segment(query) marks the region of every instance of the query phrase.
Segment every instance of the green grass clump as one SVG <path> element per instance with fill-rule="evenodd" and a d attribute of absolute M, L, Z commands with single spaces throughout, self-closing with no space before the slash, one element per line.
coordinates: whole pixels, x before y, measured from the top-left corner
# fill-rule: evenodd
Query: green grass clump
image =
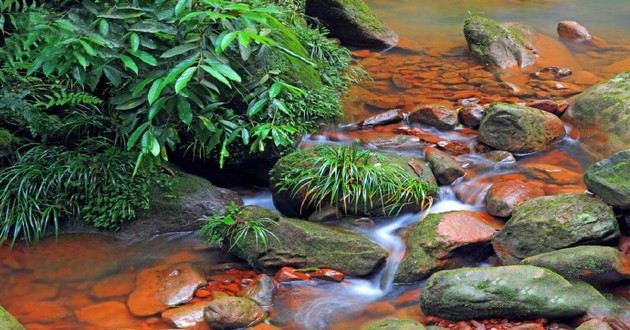
<path fill-rule="evenodd" d="M 312 207 L 319 209 L 324 206 L 331 205 L 340 209 L 347 214 L 367 213 L 371 210 L 380 209 L 387 215 L 397 214 L 407 207 L 416 205 L 423 208 L 431 201 L 431 196 L 436 190 L 435 186 L 411 176 L 407 170 L 396 164 L 385 162 L 382 154 L 363 149 L 358 144 L 340 147 L 324 145 L 298 151 L 285 157 L 282 161 L 288 165 L 276 185 L 277 191 L 288 191 L 295 196 L 303 196 L 301 208 Z"/>

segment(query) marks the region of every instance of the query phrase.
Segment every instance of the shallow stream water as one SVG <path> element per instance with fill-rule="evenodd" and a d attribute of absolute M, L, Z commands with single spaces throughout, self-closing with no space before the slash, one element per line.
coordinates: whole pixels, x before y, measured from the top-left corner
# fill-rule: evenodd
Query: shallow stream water
<path fill-rule="evenodd" d="M 402 36 L 402 47 L 379 53 L 360 50 L 355 51 L 358 60 L 374 79 L 353 88 L 345 101 L 345 123 L 355 122 L 386 109 L 424 103 L 439 103 L 455 107 L 464 96 L 496 101 L 520 101 L 544 98 L 569 99 L 585 88 L 616 73 L 630 68 L 630 2 L 626 0 L 426 0 L 368 0 L 369 4 L 382 19 Z M 124 303 L 137 273 L 145 267 L 189 261 L 203 269 L 234 260 L 220 251 L 211 249 L 192 232 L 159 236 L 145 242 L 123 242 L 99 235 L 61 236 L 57 242 L 51 239 L 29 248 L 20 244 L 12 249 L 0 246 L 0 302 L 30 329 L 106 329 L 96 324 L 108 324 L 113 328 L 164 329 L 170 327 L 157 317 L 135 318 L 124 310 L 84 309 L 94 304 L 114 301 Z M 417 303 L 422 283 L 395 286 L 392 282 L 399 261 L 406 251 L 400 232 L 421 219 L 424 213 L 375 220 L 374 227 L 358 227 L 342 223 L 338 224 L 366 236 L 390 251 L 390 256 L 381 271 L 366 279 L 350 278 L 341 283 L 312 281 L 285 285 L 276 299 L 273 326 L 292 330 L 357 329 L 368 320 L 389 316 L 400 316 L 420 320 L 424 320 Z M 467 176 L 440 190 L 440 196 L 429 211 L 433 213 L 456 210 L 484 211 L 483 196 L 493 182 L 513 178 L 537 182 L 547 194 L 562 192 L 583 192 L 585 188 L 580 175 L 593 160 L 576 139 L 580 133 L 567 124 L 568 137 L 549 150 L 531 155 L 517 155 L 517 162 L 493 163 L 474 152 L 457 157 L 466 164 Z M 570 68 L 575 74 L 561 82 L 532 79 L 529 72 L 507 72 L 491 74 L 468 57 L 461 27 L 468 11 L 484 14 L 503 21 L 517 21 L 532 25 L 547 37 L 539 38 L 541 53 L 540 66 L 553 65 Z M 425 144 L 399 132 L 402 125 L 397 124 L 360 131 L 343 131 L 333 124 L 320 134 L 304 137 L 304 144 L 323 143 L 350 143 L 356 140 L 373 149 L 422 156 Z M 555 27 L 557 22 L 565 19 L 579 20 L 599 39 L 598 47 L 566 45 L 556 38 Z M 463 130 L 443 132 L 428 127 L 414 126 L 433 139 L 463 142 L 473 148 L 474 132 Z M 556 177 L 533 178 L 525 173 L 524 166 L 536 166 L 541 164 L 555 166 Z M 244 203 L 273 208 L 270 194 L 264 190 L 244 195 Z M 108 288 L 122 293 L 116 295 L 102 294 L 96 287 L 113 279 L 116 284 Z M 564 84 L 566 88 L 556 89 L 557 83 Z M 391 84 L 394 77 L 402 83 Z"/>

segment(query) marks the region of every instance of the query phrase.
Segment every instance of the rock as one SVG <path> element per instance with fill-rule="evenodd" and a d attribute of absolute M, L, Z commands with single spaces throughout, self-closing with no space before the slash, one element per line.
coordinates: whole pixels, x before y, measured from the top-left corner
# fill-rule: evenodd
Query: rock
<path fill-rule="evenodd" d="M 25 328 L 8 312 L 1 306 L 0 307 L 0 329 L 9 330 L 24 330 Z"/>
<path fill-rule="evenodd" d="M 100 299 L 121 296 L 126 295 L 133 291 L 135 284 L 135 275 L 131 274 L 123 274 L 106 278 L 95 285 L 92 289 L 91 294 L 95 297 Z"/>
<path fill-rule="evenodd" d="M 237 295 L 242 297 L 246 297 L 254 301 L 264 308 L 269 308 L 273 305 L 273 301 L 274 297 L 277 292 L 276 284 L 271 276 L 264 274 L 262 274 L 257 276 L 254 283 L 245 288 L 240 291 Z"/>
<path fill-rule="evenodd" d="M 332 269 L 322 268 L 308 274 L 312 277 L 310 278 L 314 278 L 321 279 L 336 282 L 341 282 L 344 280 L 345 276 L 343 273 Z"/>
<path fill-rule="evenodd" d="M 613 154 L 610 158 L 602 160 L 587 169 L 584 175 L 584 181 L 589 190 L 599 196 L 602 200 L 611 205 L 624 209 L 630 209 L 630 149 Z"/>
<path fill-rule="evenodd" d="M 296 272 L 294 267 L 283 267 L 275 274 L 274 279 L 281 283 L 288 282 L 301 281 L 305 281 L 310 280 L 310 275 L 306 273 L 302 272 Z"/>
<path fill-rule="evenodd" d="M 424 330 L 425 328 L 422 324 L 416 321 L 408 319 L 394 318 L 388 318 L 380 320 L 371 322 L 361 327 L 360 330 Z"/>
<path fill-rule="evenodd" d="M 136 322 L 133 316 L 129 312 L 124 303 L 116 301 L 108 301 L 104 302 L 98 303 L 81 308 L 75 311 L 75 314 L 78 320 L 85 323 L 102 328 L 124 328 Z"/>
<path fill-rule="evenodd" d="M 625 279 L 630 279 L 630 259 L 622 255 L 619 250 L 611 247 L 603 246 L 578 246 L 540 254 L 522 259 L 521 264 L 543 267 L 549 269 L 570 280 L 581 280 L 591 284 L 598 285 L 614 283 L 619 282 Z"/>
<path fill-rule="evenodd" d="M 501 23 L 488 18 L 473 14 L 468 16 L 464 23 L 464 33 L 470 52 L 484 64 L 498 67 L 504 69 L 515 66 L 523 68 L 535 63 L 538 57 L 538 52 L 534 46 L 536 39 L 536 33 L 529 27 L 521 24 L 511 23 Z"/>
<path fill-rule="evenodd" d="M 513 155 L 509 152 L 501 150 L 492 150 L 494 151 L 490 151 L 482 153 L 482 156 L 485 158 L 495 162 L 501 162 L 508 163 L 515 162 L 516 160 Z"/>
<path fill-rule="evenodd" d="M 471 152 L 470 148 L 465 143 L 458 141 L 453 141 L 444 140 L 437 142 L 436 146 L 440 149 L 445 151 L 454 156 L 459 156 L 465 154 L 467 154 Z"/>
<path fill-rule="evenodd" d="M 452 183 L 457 179 L 465 175 L 464 169 L 459 165 L 458 161 L 448 154 L 434 148 L 426 148 L 426 158 L 430 165 L 433 173 L 441 185 L 448 185 Z"/>
<path fill-rule="evenodd" d="M 348 149 L 352 147 L 333 145 L 320 145 L 290 153 L 283 157 L 274 167 L 270 173 L 271 189 L 274 205 L 281 213 L 289 217 L 308 218 L 318 207 L 317 202 L 308 198 L 302 189 L 295 192 L 289 181 L 289 187 L 283 189 L 281 183 L 287 183 L 287 178 L 297 178 L 302 179 L 303 173 L 296 173 L 294 169 L 319 168 L 315 161 L 321 161 L 323 157 L 338 157 L 344 153 L 353 152 L 340 149 L 344 148 Z M 410 182 L 414 181 L 425 186 L 427 195 L 432 196 L 436 193 L 435 179 L 428 164 L 423 159 L 374 151 L 370 151 L 372 156 L 366 162 L 370 165 L 388 165 L 390 169 L 398 167 L 403 169 L 402 175 L 409 176 L 405 181 Z M 337 205 L 341 212 L 350 216 L 383 216 L 390 212 L 387 208 L 392 206 L 393 198 L 388 196 L 382 200 L 375 200 L 371 203 L 360 200 L 354 203 L 351 196 L 347 199 L 349 205 L 344 209 L 343 204 L 344 200 L 341 195 L 333 202 L 324 200 L 319 204 L 320 208 L 333 204 Z M 410 212 L 418 212 L 422 206 L 414 199 L 404 199 L 396 201 L 406 205 L 401 211 Z"/>
<path fill-rule="evenodd" d="M 545 148 L 549 145 L 561 139 L 565 136 L 565 131 L 563 122 L 555 115 L 537 109 L 519 105 L 504 103 L 495 103 L 488 107 L 480 126 L 478 140 L 494 148 L 511 152 L 526 153 L 539 151 Z"/>
<path fill-rule="evenodd" d="M 317 210 L 308 217 L 308 220 L 314 222 L 319 222 L 334 221 L 340 219 L 343 215 L 338 208 L 331 206 L 327 206 Z"/>
<path fill-rule="evenodd" d="M 419 108 L 419 109 L 409 114 L 409 120 L 412 122 L 416 122 L 435 127 L 441 130 L 449 130 L 454 129 L 458 122 L 457 113 L 456 111 L 450 109 L 440 105 L 426 105 Z"/>
<path fill-rule="evenodd" d="M 136 316 L 149 316 L 162 312 L 168 308 L 182 304 L 191 300 L 196 290 L 207 283 L 204 275 L 192 267 L 192 265 L 183 263 L 185 264 L 165 265 L 145 269 L 138 273 L 136 280 L 136 286 L 133 292 L 129 296 L 127 304 L 132 314 Z"/>
<path fill-rule="evenodd" d="M 390 124 L 402 121 L 404 116 L 400 109 L 392 109 L 368 118 L 362 121 L 359 126 L 366 128 L 377 126 Z"/>
<path fill-rule="evenodd" d="M 247 298 L 228 296 L 223 296 L 215 299 L 208 304 L 204 311 L 204 320 L 214 329 L 232 329 L 247 328 L 263 321 L 267 314 L 253 301 Z"/>
<path fill-rule="evenodd" d="M 570 105 L 567 101 L 556 102 L 552 100 L 535 100 L 527 102 L 526 105 L 530 107 L 539 109 L 553 114 L 557 116 L 561 116 L 566 110 Z"/>
<path fill-rule="evenodd" d="M 584 194 L 564 194 L 534 198 L 524 202 L 514 208 L 512 216 L 500 232 L 494 237 L 492 242 L 495 252 L 504 263 L 517 263 L 521 259 L 538 254 L 583 244 L 602 243 L 615 239 L 619 236 L 619 227 L 612 209 L 600 200 Z"/>
<path fill-rule="evenodd" d="M 267 247 L 256 243 L 255 238 L 246 236 L 230 251 L 237 256 L 246 260 L 251 266 L 272 271 L 284 266 L 303 268 L 315 267 L 322 268 L 331 268 L 352 276 L 366 276 L 376 271 L 384 262 L 388 255 L 387 251 L 363 236 L 340 228 L 331 227 L 306 221 L 282 217 L 272 211 L 252 206 L 247 206 L 234 216 L 236 221 L 246 221 L 263 218 L 273 219 L 277 224 L 266 227 L 275 236 L 269 238 Z"/>
<path fill-rule="evenodd" d="M 477 104 L 473 104 L 468 106 L 464 106 L 458 113 L 459 121 L 465 126 L 472 128 L 478 128 L 484 114 L 484 107 Z"/>
<path fill-rule="evenodd" d="M 591 87 L 578 96 L 563 116 L 579 130 L 580 134 L 579 140 L 597 159 L 603 159 L 616 152 L 627 149 L 630 144 L 630 100 L 630 70 L 617 75 L 611 79 Z"/>
<path fill-rule="evenodd" d="M 581 324 L 574 330 L 614 330 L 605 321 L 597 319 L 592 319 Z"/>
<path fill-rule="evenodd" d="M 529 199 L 544 196 L 545 194 L 544 190 L 538 186 L 531 183 L 525 182 L 518 180 L 511 180 L 509 181 L 502 181 L 493 184 L 486 195 L 485 199 L 487 211 L 492 215 L 500 217 L 509 217 L 512 213 L 514 207 Z"/>
<path fill-rule="evenodd" d="M 587 29 L 576 21 L 560 21 L 557 26 L 557 32 L 560 38 L 568 40 L 573 41 L 579 42 L 588 41 L 592 39 L 591 35 Z"/>
<path fill-rule="evenodd" d="M 56 302 L 50 301 L 33 301 L 25 300 L 17 302 L 12 305 L 7 305 L 7 309 L 15 315 L 19 315 L 19 320 L 25 324 L 36 322 L 47 323 L 63 319 L 71 315 L 70 311 L 65 307 Z"/>
<path fill-rule="evenodd" d="M 563 167 L 541 163 L 529 163 L 522 166 L 528 176 L 548 183 L 563 185 L 577 184 L 581 182 L 582 177 L 579 173 L 569 170 Z"/>
<path fill-rule="evenodd" d="M 459 267 L 467 263 L 482 260 L 491 254 L 490 241 L 498 228 L 490 224 L 480 213 L 468 211 L 456 211 L 444 213 L 431 214 L 413 226 L 406 239 L 407 251 L 398 268 L 395 279 L 396 282 L 414 282 L 422 279 L 439 270 Z"/>
<path fill-rule="evenodd" d="M 398 35 L 377 18 L 363 0 L 306 0 L 305 11 L 306 15 L 317 19 L 326 25 L 330 31 L 331 36 L 338 38 L 346 45 L 363 47 L 386 48 L 393 47 L 398 43 L 399 39 Z"/>
<path fill-rule="evenodd" d="M 186 328 L 193 327 L 198 324 L 204 322 L 204 310 L 210 303 L 210 301 L 200 301 L 198 302 L 168 309 L 161 313 L 162 319 L 171 325 L 177 328 Z"/>
<path fill-rule="evenodd" d="M 551 319 L 576 317 L 585 314 L 590 307 L 596 304 L 605 304 L 605 298 L 590 285 L 583 283 L 571 283 L 549 270 L 539 267 L 519 265 L 487 268 L 466 268 L 436 272 L 429 278 L 421 296 L 420 302 L 424 315 L 432 315 L 451 320 L 485 319 L 494 318 L 525 319 L 546 318 Z"/>

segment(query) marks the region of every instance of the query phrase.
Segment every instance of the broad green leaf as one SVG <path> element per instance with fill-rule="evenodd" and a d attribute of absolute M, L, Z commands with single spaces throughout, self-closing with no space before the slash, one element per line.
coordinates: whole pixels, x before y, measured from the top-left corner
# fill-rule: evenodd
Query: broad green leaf
<path fill-rule="evenodd" d="M 184 11 L 189 2 L 188 0 L 178 0 L 175 7 L 175 14 L 176 16 L 180 16 Z"/>
<path fill-rule="evenodd" d="M 121 61 L 124 63 L 127 68 L 131 70 L 135 73 L 136 73 L 137 75 L 139 70 L 137 65 L 129 56 L 123 55 L 121 57 Z"/>
<path fill-rule="evenodd" d="M 85 57 L 79 53 L 77 52 L 73 52 L 74 57 L 78 60 L 79 63 L 85 70 L 89 64 Z"/>
<path fill-rule="evenodd" d="M 191 67 L 187 69 L 186 69 L 177 80 L 175 84 L 175 92 L 178 94 L 186 87 L 196 71 L 197 71 L 197 67 Z"/>
<path fill-rule="evenodd" d="M 99 24 L 99 31 L 101 34 L 105 36 L 106 35 L 109 33 L 109 24 L 106 19 L 100 19 Z"/>
<path fill-rule="evenodd" d="M 197 54 L 189 58 L 178 63 L 168 74 L 164 80 L 165 84 L 169 84 L 176 80 L 182 72 L 188 68 L 196 63 L 198 58 L 199 54 Z"/>
<path fill-rule="evenodd" d="M 190 126 L 192 122 L 193 116 L 192 110 L 191 106 L 189 102 L 185 97 L 179 96 L 177 101 L 178 107 L 178 115 L 180 119 L 185 125 Z"/>
<path fill-rule="evenodd" d="M 201 68 L 213 77 L 222 83 L 231 88 L 231 84 L 230 83 L 220 72 L 213 68 L 207 65 L 202 65 Z"/>
<path fill-rule="evenodd" d="M 157 157 L 160 153 L 160 146 L 159 142 L 156 138 L 152 130 L 147 130 L 142 136 L 141 143 L 142 151 L 145 153 L 150 153 L 154 156 Z"/>
<path fill-rule="evenodd" d="M 129 31 L 148 33 L 152 34 L 163 33 L 171 35 L 176 35 L 177 31 L 175 27 L 155 21 L 142 21 L 132 25 L 129 29 Z"/>
<path fill-rule="evenodd" d="M 135 52 L 136 51 L 138 51 L 140 44 L 140 38 L 137 33 L 131 33 L 130 38 L 130 42 L 131 50 Z"/>
<path fill-rule="evenodd" d="M 93 47 L 88 43 L 86 41 L 80 40 L 79 41 L 79 42 L 83 47 L 87 54 L 91 56 L 96 56 L 97 54 Z"/>
<path fill-rule="evenodd" d="M 248 145 L 250 137 L 249 132 L 246 128 L 242 128 L 241 131 L 241 138 L 244 145 Z"/>
<path fill-rule="evenodd" d="M 260 99 L 255 102 L 250 103 L 248 107 L 247 114 L 250 118 L 254 116 L 261 111 L 266 104 L 267 103 L 267 99 Z"/>
<path fill-rule="evenodd" d="M 220 63 L 222 64 L 215 64 L 211 65 L 211 66 L 224 76 L 232 81 L 241 82 L 241 78 L 237 72 L 232 69 L 229 65 L 224 64 Z"/>
<path fill-rule="evenodd" d="M 148 119 L 152 121 L 155 117 L 163 107 L 165 103 L 169 98 L 167 97 L 161 97 L 155 102 L 150 106 L 148 113 Z"/>
<path fill-rule="evenodd" d="M 170 49 L 165 52 L 159 57 L 164 58 L 169 58 L 186 53 L 187 52 L 194 49 L 199 48 L 199 44 L 183 44 Z"/>
<path fill-rule="evenodd" d="M 164 81 L 161 79 L 156 79 L 152 84 L 150 88 L 147 96 L 149 104 L 151 105 L 159 98 L 162 91 L 164 87 L 162 83 Z"/>
<path fill-rule="evenodd" d="M 224 37 L 220 40 L 220 44 L 218 46 L 220 50 L 220 51 L 216 53 L 221 53 L 227 49 L 233 41 L 234 40 L 235 40 L 238 35 L 238 34 L 235 30 L 224 35 Z"/>
<path fill-rule="evenodd" d="M 271 99 L 275 99 L 282 91 L 284 87 L 282 83 L 278 82 L 274 82 L 270 88 L 269 91 L 269 96 Z"/>
<path fill-rule="evenodd" d="M 149 125 L 150 124 L 149 122 L 145 122 L 136 128 L 132 134 L 127 142 L 127 150 L 130 151 L 135 145 L 139 138 L 145 131 Z"/>
<path fill-rule="evenodd" d="M 142 50 L 135 50 L 137 51 L 130 50 L 129 53 L 141 60 L 143 62 L 151 66 L 156 66 L 158 62 L 157 63 L 157 59 L 147 52 Z"/>
<path fill-rule="evenodd" d="M 116 87 L 120 86 L 122 83 L 122 79 L 124 75 L 123 73 L 114 67 L 109 65 L 105 65 L 103 69 L 103 72 L 110 82 Z"/>

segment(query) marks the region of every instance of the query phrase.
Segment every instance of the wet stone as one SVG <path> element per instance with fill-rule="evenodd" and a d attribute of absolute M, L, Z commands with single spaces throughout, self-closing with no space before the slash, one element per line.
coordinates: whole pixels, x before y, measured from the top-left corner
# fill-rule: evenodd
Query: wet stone
<path fill-rule="evenodd" d="M 124 328 L 128 327 L 136 322 L 133 316 L 129 312 L 124 303 L 116 301 L 108 301 L 87 306 L 77 310 L 75 314 L 80 321 L 91 325 L 106 328 Z"/>
<path fill-rule="evenodd" d="M 274 297 L 277 293 L 277 289 L 276 284 L 273 278 L 265 274 L 261 274 L 255 279 L 254 283 L 241 290 L 237 295 L 242 297 L 246 297 L 258 303 L 261 307 L 268 308 L 272 306 Z"/>
<path fill-rule="evenodd" d="M 98 283 L 93 287 L 91 291 L 92 295 L 98 298 L 107 298 L 126 295 L 130 293 L 134 289 L 135 285 L 135 274 L 124 274 L 122 275 L 118 275 L 106 278 Z"/>
<path fill-rule="evenodd" d="M 482 118 L 483 118 L 484 110 L 483 106 L 475 104 L 465 106 L 460 110 L 458 114 L 460 122 L 465 126 L 472 128 L 478 128 Z"/>
<path fill-rule="evenodd" d="M 413 112 L 409 116 L 409 120 L 412 122 L 416 122 L 435 127 L 442 130 L 449 130 L 454 129 L 458 122 L 457 116 L 457 112 L 455 111 L 440 105 L 426 105 Z"/>
<path fill-rule="evenodd" d="M 259 305 L 247 298 L 225 296 L 214 299 L 206 306 L 204 312 L 204 320 L 214 329 L 230 329 L 247 328 L 263 321 L 266 315 Z"/>
<path fill-rule="evenodd" d="M 557 30 L 558 35 L 562 38 L 567 40 L 580 42 L 587 41 L 592 39 L 591 35 L 587 29 L 576 21 L 562 21 L 558 23 Z"/>
<path fill-rule="evenodd" d="M 403 114 L 400 109 L 392 109 L 379 114 L 368 118 L 362 121 L 359 126 L 366 128 L 382 125 L 385 125 L 402 121 L 403 119 Z"/>
<path fill-rule="evenodd" d="M 211 301 L 201 301 L 191 304 L 189 304 L 178 307 L 165 310 L 162 314 L 162 319 L 173 326 L 179 328 L 187 328 L 192 327 L 200 323 L 204 322 L 204 310 L 208 305 Z"/>
<path fill-rule="evenodd" d="M 447 185 L 451 184 L 457 179 L 465 175 L 465 171 L 457 161 L 457 160 L 445 152 L 432 148 L 426 148 L 426 157 L 431 167 L 433 173 L 440 184 Z"/>
<path fill-rule="evenodd" d="M 494 151 L 490 151 L 482 153 L 482 156 L 485 158 L 495 162 L 503 162 L 508 163 L 515 162 L 516 160 L 513 155 L 509 152 L 500 150 L 492 150 Z"/>
<path fill-rule="evenodd" d="M 507 217 L 511 215 L 514 207 L 529 199 L 544 196 L 545 194 L 544 190 L 538 186 L 530 183 L 516 180 L 506 181 L 498 182 L 492 185 L 487 194 L 485 200 L 488 213 L 500 217 Z"/>

